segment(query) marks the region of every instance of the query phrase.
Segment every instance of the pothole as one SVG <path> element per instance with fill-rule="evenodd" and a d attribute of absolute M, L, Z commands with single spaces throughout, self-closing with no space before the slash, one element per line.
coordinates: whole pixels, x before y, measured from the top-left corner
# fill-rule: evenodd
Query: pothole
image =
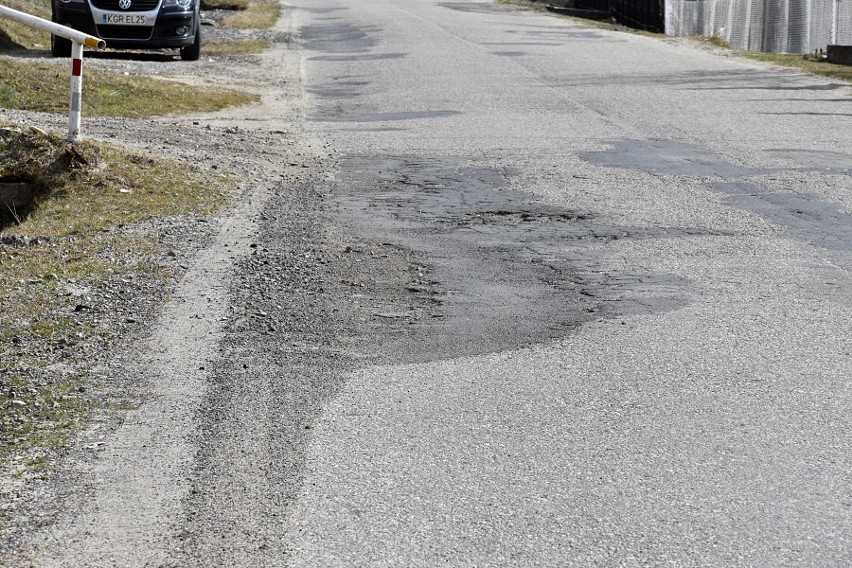
<path fill-rule="evenodd" d="M 397 360 L 415 361 L 457 357 L 516 348 L 564 336 L 591 319 L 674 310 L 690 300 L 690 283 L 665 273 L 627 273 L 609 257 L 618 250 L 605 248 L 612 241 L 631 238 L 669 238 L 692 237 L 708 232 L 698 228 L 644 228 L 611 226 L 598 220 L 594 212 L 573 210 L 537 200 L 534 195 L 512 188 L 512 171 L 469 161 L 462 163 L 431 157 L 398 156 L 349 156 L 345 162 L 346 177 L 336 182 L 337 203 L 350 231 L 367 241 L 394 245 L 428 266 L 428 278 L 434 282 L 424 290 L 410 285 L 408 292 L 436 299 L 429 315 L 409 324 L 404 334 L 382 347 Z"/>
<path fill-rule="evenodd" d="M 519 225 L 525 223 L 561 223 L 581 221 L 592 219 L 591 215 L 587 213 L 534 211 L 530 210 L 525 211 L 501 210 L 496 211 L 483 211 L 465 215 L 465 219 L 459 224 L 464 224 L 465 220 L 471 224 L 500 224 Z"/>

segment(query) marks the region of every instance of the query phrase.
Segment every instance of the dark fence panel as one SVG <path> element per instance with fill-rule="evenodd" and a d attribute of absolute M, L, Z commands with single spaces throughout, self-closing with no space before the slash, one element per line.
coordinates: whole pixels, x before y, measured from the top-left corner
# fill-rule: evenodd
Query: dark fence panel
<path fill-rule="evenodd" d="M 613 17 L 617 23 L 630 27 L 643 30 L 660 33 L 664 32 L 664 13 L 663 0 L 610 0 L 610 4 Z"/>
<path fill-rule="evenodd" d="M 574 0 L 573 7 L 577 9 L 605 12 L 610 12 L 611 6 L 611 0 Z"/>

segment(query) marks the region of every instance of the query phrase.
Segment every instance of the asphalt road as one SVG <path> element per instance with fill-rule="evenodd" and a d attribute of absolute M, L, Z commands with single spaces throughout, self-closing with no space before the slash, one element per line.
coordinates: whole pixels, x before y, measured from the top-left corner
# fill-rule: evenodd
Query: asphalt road
<path fill-rule="evenodd" d="M 852 563 L 852 454 L 850 450 L 852 351 L 852 87 L 746 61 L 686 42 L 604 31 L 523 9 L 486 2 L 332 0 L 294 3 L 308 97 L 308 127 L 343 156 L 336 180 L 328 185 L 348 226 L 365 238 L 417 252 L 427 270 L 439 317 L 411 322 L 409 333 L 386 348 L 386 362 L 354 372 L 324 409 L 307 449 L 305 483 L 291 520 L 293 566 L 590 566 L 594 565 L 837 566 Z"/>
<path fill-rule="evenodd" d="M 261 105 L 223 115 L 182 118 L 187 127 L 213 122 L 246 142 L 232 151 L 255 175 L 245 183 L 246 202 L 217 223 L 212 243 L 188 265 L 186 276 L 147 339 L 119 359 L 127 374 L 147 388 L 145 401 L 98 443 L 98 458 L 82 452 L 65 510 L 30 539 L 34 566 L 375 566 L 840 566 L 852 564 L 852 278 L 852 87 L 734 57 L 698 43 L 594 28 L 529 9 L 483 1 L 387 0 L 293 0 L 277 30 L 294 41 L 259 59 L 273 86 Z"/>

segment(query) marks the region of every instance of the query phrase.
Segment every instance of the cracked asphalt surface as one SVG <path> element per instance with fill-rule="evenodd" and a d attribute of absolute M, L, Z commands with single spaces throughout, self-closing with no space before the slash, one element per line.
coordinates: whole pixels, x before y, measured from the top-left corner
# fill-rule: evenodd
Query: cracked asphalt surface
<path fill-rule="evenodd" d="M 34 566 L 715 566 L 844 565 L 852 561 L 852 468 L 850 447 L 852 158 L 848 111 L 852 86 L 735 58 L 689 42 L 608 31 L 510 5 L 470 1 L 302 0 L 286 5 L 282 27 L 295 41 L 260 62 L 276 82 L 261 107 L 204 120 L 266 133 L 264 161 L 239 208 L 217 224 L 210 245 L 200 251 L 129 368 L 151 386 L 147 400 L 110 434 L 97 460 L 76 467 L 84 492 L 27 540 Z M 287 131 L 299 144 L 276 150 Z M 295 158 L 311 167 L 284 169 Z"/>

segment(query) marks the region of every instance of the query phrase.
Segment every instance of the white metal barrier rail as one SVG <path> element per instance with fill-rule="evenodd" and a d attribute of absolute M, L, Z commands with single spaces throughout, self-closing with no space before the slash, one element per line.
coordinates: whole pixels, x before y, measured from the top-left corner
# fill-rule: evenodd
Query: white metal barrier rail
<path fill-rule="evenodd" d="M 70 96 L 68 141 L 73 142 L 79 138 L 80 130 L 82 95 L 82 70 L 83 50 L 84 46 L 101 50 L 106 47 L 105 41 L 65 26 L 0 5 L 0 15 L 24 24 L 70 40 L 72 44 L 71 92 Z"/>

